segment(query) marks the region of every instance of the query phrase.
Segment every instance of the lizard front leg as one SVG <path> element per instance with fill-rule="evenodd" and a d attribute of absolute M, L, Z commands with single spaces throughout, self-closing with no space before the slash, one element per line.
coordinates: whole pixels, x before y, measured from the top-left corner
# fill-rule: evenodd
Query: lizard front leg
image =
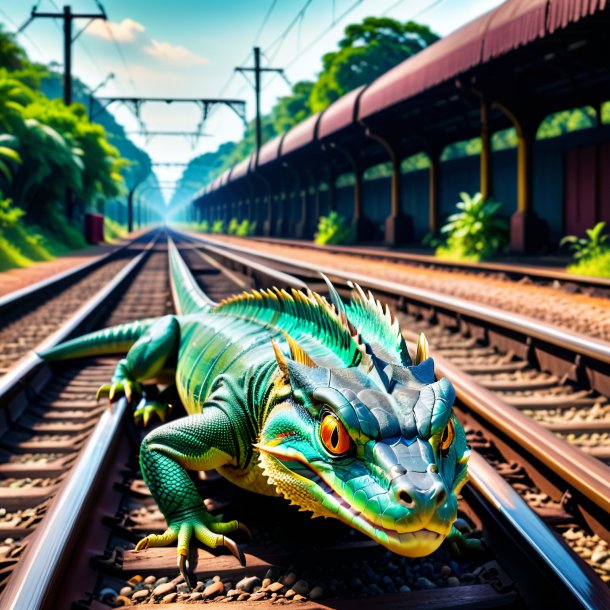
<path fill-rule="evenodd" d="M 136 551 L 152 546 L 166 546 L 177 540 L 178 567 L 189 584 L 188 568 L 186 562 L 190 543 L 193 536 L 211 549 L 223 544 L 245 565 L 245 559 L 236 544 L 225 535 L 240 528 L 238 521 L 219 522 L 206 511 L 202 499 L 186 470 L 206 470 L 236 463 L 237 452 L 233 439 L 232 422 L 223 410 L 213 406 L 203 408 L 202 413 L 177 420 L 157 428 L 145 437 L 140 450 L 140 465 L 144 479 L 168 524 L 167 530 L 161 535 L 148 535 L 137 544 Z"/>
<path fill-rule="evenodd" d="M 108 396 L 111 404 L 124 395 L 130 404 L 133 404 L 135 396 L 142 396 L 142 382 L 153 378 L 166 369 L 167 363 L 175 359 L 179 341 L 179 326 L 177 320 L 174 316 L 166 316 L 161 318 L 136 341 L 127 354 L 117 365 L 112 378 L 112 383 L 100 387 L 97 394 L 98 399 L 103 396 Z M 139 405 L 133 416 L 143 417 L 145 426 L 152 413 L 157 413 L 164 422 L 168 406 L 155 401 L 148 401 L 144 398 Z"/>

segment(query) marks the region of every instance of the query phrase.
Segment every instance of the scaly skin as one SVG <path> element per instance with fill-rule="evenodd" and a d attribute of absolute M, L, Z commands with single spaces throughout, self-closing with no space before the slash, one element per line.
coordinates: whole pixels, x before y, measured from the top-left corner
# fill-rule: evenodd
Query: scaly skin
<path fill-rule="evenodd" d="M 188 416 L 155 428 L 143 441 L 139 457 L 143 476 L 168 524 L 165 534 L 145 536 L 136 549 L 178 543 L 179 567 L 188 579 L 185 561 L 193 537 L 211 548 L 224 544 L 243 560 L 234 542 L 227 535 L 241 526 L 235 521 L 221 522 L 208 514 L 187 470 L 215 469 L 237 485 L 259 493 L 282 496 L 315 516 L 335 517 L 399 554 L 412 557 L 431 554 L 447 536 L 456 543 L 457 494 L 467 479 L 468 449 L 463 429 L 452 413 L 454 390 L 445 378 L 437 382 L 425 339 L 419 341 L 415 362 L 411 362 L 396 321 L 378 303 L 355 286 L 350 304 L 345 305 L 329 284 L 331 304 L 315 293 L 268 291 L 245 293 L 214 306 L 201 295 L 174 247 L 170 246 L 171 276 L 180 314 L 126 325 L 67 342 L 43 355 L 49 360 L 108 352 L 111 345 L 131 348 L 117 367 L 111 384 L 99 390 L 113 402 L 124 394 L 145 421 L 155 412 L 164 419 L 166 404 L 147 400 L 141 384 L 149 380 L 173 378 Z"/>

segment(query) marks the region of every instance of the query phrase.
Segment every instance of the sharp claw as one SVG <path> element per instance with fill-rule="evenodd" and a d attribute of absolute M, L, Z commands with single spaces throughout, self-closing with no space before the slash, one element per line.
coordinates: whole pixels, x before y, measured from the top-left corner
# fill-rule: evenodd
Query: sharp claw
<path fill-rule="evenodd" d="M 138 551 L 146 549 L 148 545 L 148 537 L 145 537 L 138 542 L 135 548 L 136 551 Z"/>
<path fill-rule="evenodd" d="M 230 551 L 240 563 L 244 568 L 246 565 L 246 560 L 244 555 L 242 551 L 238 547 L 236 543 L 231 539 L 223 535 L 223 540 L 222 544 L 230 550 Z"/>
<path fill-rule="evenodd" d="M 125 383 L 124 386 L 124 390 L 126 399 L 129 404 L 131 403 L 132 395 L 132 385 L 129 383 Z"/>
<path fill-rule="evenodd" d="M 186 551 L 179 551 L 178 560 L 178 567 L 181 574 L 185 582 L 191 591 L 194 587 L 192 578 L 190 574 L 189 567 L 189 563 L 185 555 Z"/>
<path fill-rule="evenodd" d="M 251 531 L 248 526 L 243 523 L 239 522 L 238 523 L 238 529 L 246 533 L 250 540 L 253 540 L 253 537 Z"/>
<path fill-rule="evenodd" d="M 103 397 L 107 397 L 109 395 L 110 387 L 109 385 L 103 385 L 97 390 L 96 397 L 96 401 L 100 401 L 98 400 Z"/>

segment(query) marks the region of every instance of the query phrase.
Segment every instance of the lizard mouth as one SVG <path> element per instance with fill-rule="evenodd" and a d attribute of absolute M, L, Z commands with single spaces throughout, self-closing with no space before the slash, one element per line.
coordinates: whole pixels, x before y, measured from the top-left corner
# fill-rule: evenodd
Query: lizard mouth
<path fill-rule="evenodd" d="M 425 527 L 409 531 L 401 531 L 383 526 L 370 520 L 365 513 L 359 511 L 333 490 L 315 470 L 311 469 L 321 480 L 316 484 L 334 504 L 337 509 L 336 516 L 343 522 L 367 535 L 397 554 L 413 557 L 425 556 L 435 551 L 443 541 L 446 534 Z"/>
<path fill-rule="evenodd" d="M 257 444 L 262 454 L 266 454 L 273 458 L 276 464 L 301 480 L 305 485 L 305 481 L 321 510 L 318 510 L 308 502 L 304 505 L 296 498 L 291 497 L 289 489 L 284 487 L 275 476 L 278 491 L 287 498 L 304 509 L 336 518 L 353 528 L 363 533 L 397 554 L 410 557 L 419 557 L 429 555 L 440 546 L 450 529 L 439 524 L 439 529 L 429 529 L 435 524 L 427 523 L 425 527 L 410 529 L 406 527 L 393 529 L 375 522 L 352 505 L 332 488 L 324 478 L 323 474 L 317 470 L 296 451 L 292 451 L 288 454 L 278 448 Z M 307 477 L 293 472 L 284 462 L 286 460 L 296 462 L 306 467 L 312 476 Z"/>

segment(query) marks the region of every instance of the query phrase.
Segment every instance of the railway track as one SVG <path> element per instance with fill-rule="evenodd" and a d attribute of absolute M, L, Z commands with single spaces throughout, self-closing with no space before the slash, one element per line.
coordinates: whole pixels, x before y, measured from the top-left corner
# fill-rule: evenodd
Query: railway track
<path fill-rule="evenodd" d="M 105 408 L 88 441 L 41 522 L 0 601 L 2 608 L 102 608 L 163 602 L 189 603 L 207 598 L 261 607 L 299 602 L 301 608 L 326 607 L 326 598 L 334 608 L 367 608 L 373 602 L 380 607 L 427 608 L 545 607 L 600 608 L 609 601 L 608 591 L 581 560 L 559 541 L 527 506 L 518 493 L 476 454 L 471 469 L 474 482 L 465 490 L 460 525 L 471 537 L 479 537 L 483 527 L 491 548 L 477 558 L 457 563 L 444 549 L 428 559 L 412 560 L 396 557 L 336 523 L 312 521 L 282 503 L 243 492 L 210 474 L 199 477 L 198 484 L 209 509 L 249 523 L 255 539 L 243 547 L 249 562 L 245 571 L 232 556 L 211 554 L 201 550 L 191 560 L 199 584 L 190 592 L 177 574 L 174 549 L 151 549 L 137 554 L 130 550 L 143 534 L 162 530 L 165 525 L 141 479 L 136 458 L 141 430 L 134 428 L 122 400 L 112 414 Z M 183 256 L 203 289 L 214 301 L 264 281 L 276 284 L 289 278 L 260 264 L 232 270 L 218 255 L 185 247 Z M 154 291 L 148 290 L 142 275 L 129 287 L 116 310 L 101 326 L 150 315 L 149 306 L 167 307 L 167 293 L 157 301 L 148 297 L 167 290 L 162 268 L 166 255 L 154 252 L 147 262 Z M 495 438 L 470 425 L 469 441 L 512 482 L 533 490 L 536 486 L 505 457 Z M 79 363 L 74 376 L 88 375 L 73 387 L 79 391 L 65 394 L 66 408 L 72 410 L 86 383 L 89 395 L 101 381 L 107 380 L 112 359 L 100 359 L 93 363 Z M 582 527 L 583 518 L 560 511 L 552 515 L 547 506 L 547 522 L 560 519 L 563 526 Z M 72 375 L 71 368 L 61 364 L 56 373 L 56 381 Z M 45 400 L 54 399 L 54 385 L 45 387 L 38 394 Z"/>
<path fill-rule="evenodd" d="M 297 248 L 309 248 L 321 252 L 347 255 L 369 259 L 401 263 L 424 269 L 439 269 L 469 273 L 475 275 L 485 274 L 487 276 L 523 282 L 531 282 L 544 286 L 559 287 L 569 292 L 581 291 L 587 294 L 604 297 L 610 296 L 610 279 L 565 273 L 560 267 L 543 267 L 522 263 L 486 262 L 475 263 L 464 261 L 443 260 L 427 254 L 421 254 L 382 247 L 366 246 L 319 245 L 309 241 L 278 238 L 255 237 L 255 240 L 263 243 L 284 245 Z"/>
<path fill-rule="evenodd" d="M 516 465 L 513 470 L 525 465 L 530 484 L 519 491 L 540 514 L 557 524 L 557 530 L 605 580 L 610 580 L 607 542 L 610 538 L 606 516 L 610 510 L 610 470 L 606 465 L 610 457 L 607 441 L 610 422 L 607 397 L 591 388 L 589 380 L 606 390 L 610 347 L 571 333 L 563 333 L 532 321 L 528 327 L 519 326 L 521 317 L 389 282 L 361 276 L 354 279 L 390 304 L 403 329 L 408 329 L 407 338 L 413 345 L 418 332 L 426 332 L 434 353 L 438 374 L 449 377 L 457 388 L 462 420 L 492 439 Z M 295 288 L 305 282 L 323 292 L 318 268 L 306 262 L 281 259 L 245 248 L 205 242 L 204 251 L 235 270 L 248 268 L 257 285 L 265 287 L 271 285 L 264 273 L 265 264 L 293 275 Z M 321 269 L 341 289 L 353 275 L 330 268 Z M 579 521 L 587 526 L 573 528 L 572 524 Z M 570 443 L 558 442 L 555 435 Z"/>
<path fill-rule="evenodd" d="M 9 372 L 19 360 L 23 358 L 62 326 L 85 302 L 96 294 L 101 286 L 107 283 L 123 269 L 128 263 L 150 240 L 150 235 L 146 234 L 100 258 L 16 292 L 12 293 L 0 298 L 0 376 Z"/>

